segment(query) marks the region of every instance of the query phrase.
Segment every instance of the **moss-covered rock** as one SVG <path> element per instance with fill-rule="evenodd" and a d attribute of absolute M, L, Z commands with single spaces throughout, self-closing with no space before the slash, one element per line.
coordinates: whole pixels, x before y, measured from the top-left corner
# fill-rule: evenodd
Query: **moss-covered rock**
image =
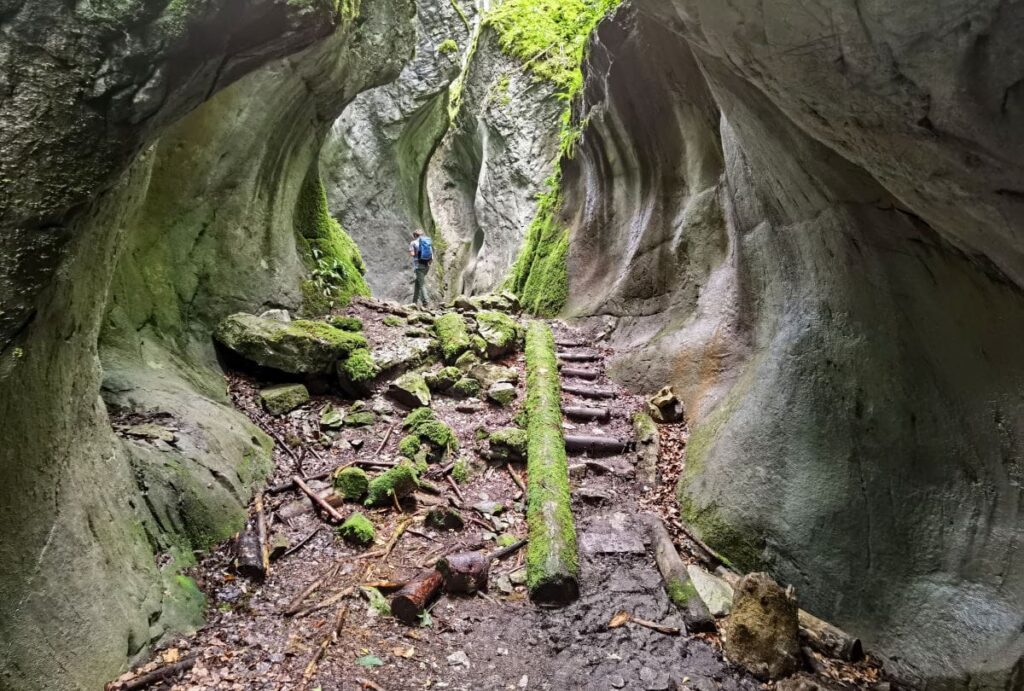
<path fill-rule="evenodd" d="M 374 383 L 382 371 L 367 348 L 359 348 L 354 351 L 338 364 L 338 381 L 341 388 L 347 395 L 358 397 L 366 396 L 370 394 Z"/>
<path fill-rule="evenodd" d="M 321 410 L 319 418 L 320 425 L 322 429 L 340 429 L 344 424 L 344 412 L 340 410 L 332 404 L 328 404 Z"/>
<path fill-rule="evenodd" d="M 375 538 L 375 529 L 372 523 L 360 512 L 355 512 L 338 528 L 338 532 L 341 537 L 347 541 L 362 546 L 367 546 L 373 543 Z"/>
<path fill-rule="evenodd" d="M 362 427 L 371 426 L 375 424 L 377 420 L 377 415 L 372 411 L 364 410 L 354 412 L 350 411 L 344 418 L 344 425 L 348 427 Z"/>
<path fill-rule="evenodd" d="M 461 484 L 468 482 L 472 476 L 472 468 L 469 462 L 465 458 L 461 458 L 453 464 L 451 473 L 452 479 Z"/>
<path fill-rule="evenodd" d="M 475 318 L 478 325 L 479 337 L 483 340 L 486 356 L 492 359 L 503 356 L 515 351 L 519 345 L 521 337 L 521 331 L 517 322 L 507 315 L 501 312 L 490 311 L 477 313 Z"/>
<path fill-rule="evenodd" d="M 254 364 L 292 374 L 329 374 L 337 363 L 357 349 L 366 349 L 367 342 L 364 336 L 339 330 L 323 322 L 300 320 L 287 323 L 261 318 L 251 314 L 239 313 L 225 318 L 217 327 L 214 336 L 220 344 Z"/>
<path fill-rule="evenodd" d="M 291 411 L 310 400 L 310 396 L 306 387 L 301 384 L 284 384 L 268 387 L 260 391 L 260 397 L 261 403 L 268 413 L 275 415 L 282 415 Z"/>
<path fill-rule="evenodd" d="M 467 351 L 457 358 L 454 364 L 456 367 L 463 371 L 467 371 L 474 366 L 481 363 L 481 359 L 475 352 Z"/>
<path fill-rule="evenodd" d="M 421 443 L 430 446 L 430 460 L 438 460 L 447 453 L 458 449 L 458 440 L 451 427 L 436 418 L 433 410 L 424 407 L 416 410 L 409 414 L 403 422 L 403 428 L 409 433 L 400 443 L 400 450 L 407 458 L 415 458 L 420 449 Z M 416 440 L 414 449 L 412 438 Z"/>
<path fill-rule="evenodd" d="M 491 460 L 502 462 L 526 462 L 528 441 L 527 432 L 518 428 L 510 427 L 500 429 L 490 434 L 489 441 L 490 456 Z"/>
<path fill-rule="evenodd" d="M 497 383 L 488 388 L 487 393 L 487 399 L 496 404 L 503 407 L 508 407 L 515 401 L 518 395 L 517 389 L 513 384 L 505 383 Z"/>
<path fill-rule="evenodd" d="M 402 318 L 395 315 L 389 315 L 384 318 L 382 322 L 385 326 L 394 328 L 406 326 L 407 323 L 405 319 Z"/>
<path fill-rule="evenodd" d="M 465 352 L 471 347 L 469 336 L 464 319 L 459 313 L 448 313 L 436 319 L 433 326 L 435 333 L 440 341 L 442 354 L 446 363 L 454 363 Z"/>
<path fill-rule="evenodd" d="M 469 377 L 463 377 L 455 383 L 450 390 L 450 394 L 457 398 L 474 398 L 480 395 L 482 388 L 476 380 Z"/>
<path fill-rule="evenodd" d="M 462 376 L 462 372 L 457 367 L 451 366 L 447 366 L 438 371 L 426 374 L 424 378 L 428 386 L 432 391 L 441 392 L 449 390 Z"/>
<path fill-rule="evenodd" d="M 403 375 L 398 379 L 390 384 L 388 391 L 388 396 L 403 406 L 410 408 L 417 408 L 423 406 L 429 406 L 431 401 L 431 394 L 422 374 L 411 372 Z"/>
<path fill-rule="evenodd" d="M 379 475 L 371 480 L 368 487 L 368 494 L 364 504 L 368 506 L 384 505 L 392 502 L 394 498 L 400 499 L 414 491 L 418 486 L 418 474 L 416 468 L 410 463 L 404 461 L 397 466 Z"/>
<path fill-rule="evenodd" d="M 341 469 L 334 474 L 333 479 L 333 485 L 337 493 L 345 499 L 351 501 L 361 501 L 366 495 L 368 490 L 369 478 L 366 472 L 360 468 L 356 467 L 347 467 Z"/>
<path fill-rule="evenodd" d="M 349 316 L 333 316 L 327 319 L 330 325 L 340 330 L 351 332 L 361 332 L 363 329 L 363 321 L 357 317 Z"/>
<path fill-rule="evenodd" d="M 725 626 L 725 651 L 731 661 L 739 665 L 761 680 L 775 680 L 792 673 L 800 668 L 800 647 L 798 631 L 798 606 L 782 588 L 765 573 L 753 573 L 742 578 L 735 588 L 731 614 Z"/>

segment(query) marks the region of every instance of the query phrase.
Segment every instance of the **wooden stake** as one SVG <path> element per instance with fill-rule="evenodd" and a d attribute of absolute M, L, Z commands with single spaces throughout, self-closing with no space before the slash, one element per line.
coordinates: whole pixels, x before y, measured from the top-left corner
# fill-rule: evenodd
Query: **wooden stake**
<path fill-rule="evenodd" d="M 332 506 L 325 500 L 317 494 L 298 476 L 292 476 L 293 483 L 313 501 L 318 506 L 326 512 L 330 517 L 339 522 L 344 521 L 344 517 Z"/>
<path fill-rule="evenodd" d="M 261 555 L 261 560 L 265 574 L 269 574 L 270 568 L 269 550 L 267 525 L 263 503 L 263 493 L 257 493 L 255 500 L 255 508 L 257 516 L 258 537 L 260 545 Z"/>
<path fill-rule="evenodd" d="M 653 514 L 644 514 L 643 518 L 647 525 L 653 546 L 656 562 L 664 580 L 666 591 L 672 601 L 680 611 L 684 622 L 688 630 L 715 630 L 715 622 L 706 605 L 696 592 L 688 573 L 686 566 L 680 557 L 660 516 Z"/>

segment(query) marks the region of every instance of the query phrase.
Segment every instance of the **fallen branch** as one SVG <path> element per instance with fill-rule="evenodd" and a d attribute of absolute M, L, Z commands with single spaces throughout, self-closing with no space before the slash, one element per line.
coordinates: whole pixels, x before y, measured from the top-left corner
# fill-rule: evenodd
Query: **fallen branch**
<path fill-rule="evenodd" d="M 292 479 L 290 479 L 286 482 L 282 483 L 270 487 L 265 490 L 266 494 L 274 495 L 297 489 L 296 485 Z M 305 477 L 306 481 L 322 480 L 331 476 L 336 471 L 327 471 L 313 476 Z"/>
<path fill-rule="evenodd" d="M 526 343 L 527 374 L 528 452 L 527 519 L 529 542 L 527 556 L 528 586 L 531 598 L 537 602 L 547 604 L 565 604 L 577 598 L 579 591 L 578 575 L 579 568 L 575 527 L 572 512 L 565 444 L 563 438 L 559 379 L 552 332 L 544 322 L 534 320 L 528 327 Z"/>
<path fill-rule="evenodd" d="M 458 488 L 457 484 L 451 476 L 452 475 L 446 475 L 445 478 L 455 493 L 458 497 L 459 501 L 464 504 L 465 503 L 465 499 L 460 489 Z"/>
<path fill-rule="evenodd" d="M 330 596 L 318 603 L 307 607 L 301 610 L 293 616 L 297 619 L 302 618 L 318 610 L 328 607 L 346 597 L 350 595 L 354 592 L 354 588 L 349 587 Z"/>
<path fill-rule="evenodd" d="M 663 625 L 643 619 L 635 617 L 630 613 L 623 611 L 618 611 L 609 623 L 607 628 L 615 628 L 620 627 L 628 623 L 633 623 L 667 635 L 681 635 L 680 628 Z"/>
<path fill-rule="evenodd" d="M 267 524 L 264 510 L 262 493 L 257 493 L 254 503 L 257 516 L 257 526 L 262 566 L 265 574 L 269 574 L 270 564 Z"/>
<path fill-rule="evenodd" d="M 306 681 L 312 678 L 316 671 L 317 665 L 330 646 L 339 636 L 344 625 L 348 609 L 348 603 L 341 607 L 329 634 L 321 643 L 319 647 L 304 670 L 303 676 Z"/>
<path fill-rule="evenodd" d="M 304 493 L 318 506 L 332 518 L 339 522 L 344 521 L 344 517 L 332 506 L 324 499 L 312 490 L 302 479 L 297 476 L 293 476 L 292 480 L 299 489 Z"/>
<path fill-rule="evenodd" d="M 284 616 L 292 616 L 302 609 L 302 604 L 305 600 L 308 597 L 321 587 L 325 582 L 334 578 L 340 570 L 342 564 L 338 563 L 328 567 L 322 575 L 313 581 L 295 597 L 290 601 L 283 611 Z"/>
<path fill-rule="evenodd" d="M 120 691 L 136 691 L 147 688 L 157 683 L 165 681 L 180 673 L 190 670 L 198 660 L 198 656 L 192 656 L 156 669 L 132 680 L 119 687 L 113 682 L 106 685 L 104 690 L 120 689 Z"/>
<path fill-rule="evenodd" d="M 318 526 L 307 535 L 298 543 L 294 546 L 288 549 L 280 558 L 284 558 L 300 550 L 316 535 L 323 529 L 322 525 Z"/>
<path fill-rule="evenodd" d="M 405 532 L 409 525 L 413 522 L 414 518 L 410 517 L 405 519 L 396 527 L 395 531 L 384 548 L 384 552 L 382 560 L 386 562 L 401 536 Z"/>
<path fill-rule="evenodd" d="M 528 543 L 528 539 L 522 539 L 511 545 L 492 552 L 488 557 L 488 561 L 500 560 L 516 552 Z"/>
<path fill-rule="evenodd" d="M 506 464 L 505 467 L 508 473 L 518 488 L 524 493 L 526 492 L 526 486 L 522 479 L 518 475 L 512 468 L 511 465 Z"/>
<path fill-rule="evenodd" d="M 392 425 L 388 430 L 383 440 L 377 449 L 376 448 L 375 456 L 380 454 L 390 439 L 396 426 Z"/>

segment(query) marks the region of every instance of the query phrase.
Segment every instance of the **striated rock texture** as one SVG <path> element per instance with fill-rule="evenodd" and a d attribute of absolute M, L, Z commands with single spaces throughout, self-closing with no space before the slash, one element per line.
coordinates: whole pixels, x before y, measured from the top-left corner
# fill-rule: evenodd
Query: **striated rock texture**
<path fill-rule="evenodd" d="M 357 97 L 334 124 L 321 153 L 321 167 L 331 212 L 359 245 L 367 266 L 366 276 L 375 297 L 407 302 L 412 298 L 412 279 L 408 249 L 412 230 L 418 226 L 431 232 L 433 223 L 425 188 L 427 164 L 449 126 L 449 86 L 459 73 L 461 61 L 469 47 L 471 27 L 452 2 L 417 1 L 416 54 L 394 82 L 366 92 Z M 440 263 L 435 261 L 432 286 L 433 298 L 440 288 Z"/>
<path fill-rule="evenodd" d="M 295 222 L 298 191 L 314 166 L 318 141 L 342 107 L 357 91 L 398 73 L 411 27 L 411 1 L 367 2 L 357 23 L 351 5 L 261 2 L 157 6 L 127 5 L 116 17 L 97 5 L 62 5 L 32 0 L 1 6 L 0 81 L 8 98 L 0 100 L 0 167 L 3 174 L 0 347 L 0 656 L 0 688 L 25 689 L 96 689 L 164 633 L 200 624 L 203 596 L 176 568 L 192 559 L 191 553 L 240 527 L 249 491 L 268 469 L 269 441 L 230 409 L 208 336 L 212 321 L 229 312 L 268 305 L 281 286 L 287 307 L 296 307 L 306 266 L 298 255 Z M 137 152 L 165 127 L 244 74 L 327 36 L 308 50 L 222 92 L 138 157 Z M 99 395 L 101 375 L 118 423 L 151 422 L 160 433 L 119 440 Z M 101 372 L 97 355 L 101 325 L 108 310 Z"/>
<path fill-rule="evenodd" d="M 527 229 L 537 212 L 537 195 L 545 190 L 544 181 L 554 172 L 562 105 L 555 97 L 556 88 L 548 82 L 536 80 L 524 70 L 519 61 L 502 53 L 495 32 L 484 24 L 475 40 L 475 48 L 462 82 L 459 107 L 451 127 L 429 164 L 426 182 L 430 208 L 443 245 L 444 287 L 448 295 L 489 293 L 501 285 L 516 260 Z"/>
<path fill-rule="evenodd" d="M 576 161 L 566 167 L 566 209 L 575 214 L 569 262 L 571 314 L 612 316 L 617 344 L 635 351 L 615 369 L 622 380 L 649 391 L 674 383 L 692 419 L 687 464 L 678 492 L 685 516 L 708 542 L 746 570 L 769 569 L 781 582 L 793 584 L 806 608 L 861 636 L 903 678 L 930 689 L 1018 687 L 1024 672 L 1024 552 L 1020 550 L 1024 419 L 1024 299 L 1021 254 L 1024 51 L 1017 45 L 1024 9 L 1011 3 L 883 3 L 788 0 L 723 3 L 712 0 L 633 0 L 601 27 L 588 64 L 587 102 L 590 122 Z"/>

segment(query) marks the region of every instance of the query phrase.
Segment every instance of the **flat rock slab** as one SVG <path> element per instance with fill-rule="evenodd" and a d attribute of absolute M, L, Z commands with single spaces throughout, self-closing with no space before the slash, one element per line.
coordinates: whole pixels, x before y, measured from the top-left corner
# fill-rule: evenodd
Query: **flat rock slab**
<path fill-rule="evenodd" d="M 436 343 L 432 338 L 400 338 L 390 343 L 383 344 L 373 349 L 372 354 L 376 363 L 386 375 L 400 374 L 406 371 L 426 364 L 432 360 L 436 354 L 434 350 Z"/>
<path fill-rule="evenodd" d="M 722 617 L 728 615 L 732 607 L 733 589 L 727 582 L 697 566 L 692 564 L 687 567 L 687 572 L 695 588 L 711 614 L 716 617 Z"/>
<path fill-rule="evenodd" d="M 643 554 L 647 551 L 643 542 L 638 536 L 643 534 L 642 528 L 634 524 L 633 518 L 624 513 L 617 512 L 596 516 L 590 520 L 580 537 L 580 547 L 583 552 L 594 555 L 609 554 Z"/>

